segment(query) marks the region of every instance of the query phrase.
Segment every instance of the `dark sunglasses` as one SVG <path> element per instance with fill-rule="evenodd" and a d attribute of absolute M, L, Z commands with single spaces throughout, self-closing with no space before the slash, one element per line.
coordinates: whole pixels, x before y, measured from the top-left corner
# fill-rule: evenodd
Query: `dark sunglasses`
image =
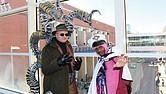
<path fill-rule="evenodd" d="M 66 34 L 62 33 L 61 32 L 60 36 L 69 36 L 69 34 L 67 32 Z"/>

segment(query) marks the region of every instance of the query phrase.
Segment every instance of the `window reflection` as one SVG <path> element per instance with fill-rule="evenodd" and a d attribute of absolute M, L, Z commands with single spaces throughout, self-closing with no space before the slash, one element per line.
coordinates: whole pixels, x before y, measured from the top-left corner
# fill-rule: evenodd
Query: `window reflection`
<path fill-rule="evenodd" d="M 0 85 L 6 87 L 15 89 L 24 91 L 29 92 L 29 89 L 25 81 L 26 77 L 25 76 L 27 69 L 29 65 L 28 64 L 28 57 L 26 56 L 1 56 L 0 54 L 0 77 L 1 75 L 0 82 L 1 84 Z"/>
<path fill-rule="evenodd" d="M 129 67 L 132 74 L 133 79 L 132 88 L 132 94 L 152 94 L 156 93 L 157 94 L 159 93 L 164 94 L 165 87 L 162 86 L 162 81 L 165 80 L 166 74 L 166 70 L 165 63 L 166 65 L 166 60 L 164 57 L 162 60 L 160 55 L 166 53 L 166 22 L 165 24 L 166 18 L 166 13 L 164 12 L 166 8 L 165 4 L 166 2 L 165 0 L 156 1 L 154 0 L 125 0 L 126 2 L 126 17 L 127 45 L 127 53 L 132 54 L 129 58 Z M 158 56 L 154 55 L 156 54 L 161 54 Z M 136 57 L 133 57 L 134 52 Z M 147 55 L 142 55 L 145 54 Z"/>
<path fill-rule="evenodd" d="M 27 12 L 22 12 L 24 13 L 19 13 L 7 16 L 1 17 L 0 22 L 0 31 L 1 29 L 0 36 L 0 52 L 11 52 L 11 47 L 16 46 L 20 48 L 19 50 L 13 49 L 12 53 L 13 52 L 28 52 L 28 30 L 27 32 L 28 28 L 27 26 L 28 22 L 28 17 Z"/>
<path fill-rule="evenodd" d="M 23 6 L 27 5 L 27 4 L 26 0 L 13 0 L 15 1 L 11 0 L 1 0 L 0 3 L 0 13 L 3 13 L 11 10 L 12 9 L 18 8 Z M 18 4 L 18 2 L 19 2 L 19 3 Z"/>
<path fill-rule="evenodd" d="M 127 39 L 127 52 L 132 53 L 138 53 L 142 52 L 149 53 L 156 53 L 160 52 L 161 53 L 165 53 L 166 51 L 166 29 L 165 30 L 166 23 L 165 25 L 166 17 L 165 19 L 166 14 L 164 11 L 164 10 L 166 7 L 164 4 L 166 2 L 165 0 L 161 0 L 159 3 L 158 1 L 144 0 L 134 1 L 130 0 L 126 0 L 126 13 Z M 158 7 L 153 7 L 156 6 Z"/>

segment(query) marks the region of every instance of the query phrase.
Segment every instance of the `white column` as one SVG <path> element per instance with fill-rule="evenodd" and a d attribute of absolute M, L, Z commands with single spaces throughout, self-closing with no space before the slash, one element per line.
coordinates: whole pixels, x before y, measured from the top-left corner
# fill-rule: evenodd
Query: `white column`
<path fill-rule="evenodd" d="M 85 66 L 85 74 L 87 74 L 87 57 L 84 57 L 85 63 L 84 62 Z"/>
<path fill-rule="evenodd" d="M 116 45 L 122 52 L 126 53 L 126 23 L 125 8 L 125 0 L 114 0 L 115 6 L 115 33 Z"/>
<path fill-rule="evenodd" d="M 77 29 L 75 30 L 74 28 L 73 35 L 73 43 L 76 44 L 76 35 L 77 37 L 76 32 L 78 32 Z"/>
<path fill-rule="evenodd" d="M 30 66 L 33 62 L 34 63 L 35 60 L 36 62 L 36 59 L 32 52 L 32 49 L 31 51 L 29 44 L 30 46 L 30 38 L 32 33 L 36 31 L 36 18 L 37 20 L 36 13 L 36 5 L 35 7 L 36 0 L 28 0 L 28 47 L 29 51 L 28 49 L 29 53 L 29 62 Z"/>
<path fill-rule="evenodd" d="M 86 30 L 82 32 L 84 32 L 83 35 L 83 39 L 84 37 L 83 42 L 83 43 L 87 43 L 86 40 L 87 35 L 86 37 L 87 31 Z"/>
<path fill-rule="evenodd" d="M 35 32 L 37 27 L 38 27 L 37 24 L 36 19 L 40 19 L 36 16 L 36 0 L 32 0 L 28 0 L 28 47 L 29 51 L 28 49 L 29 53 L 28 51 L 29 55 L 29 66 L 30 66 L 35 62 L 37 61 L 36 57 L 35 57 L 33 52 L 32 54 L 32 49 L 30 49 L 30 38 L 33 32 Z M 43 89 L 42 85 L 43 81 L 42 83 L 42 78 L 40 74 L 41 74 L 40 71 L 41 71 L 39 68 L 39 78 L 37 78 L 41 81 L 39 81 L 40 85 L 40 94 L 43 90 L 41 89 Z M 35 76 L 38 77 L 38 73 L 37 72 Z M 40 0 L 37 0 L 38 1 Z"/>

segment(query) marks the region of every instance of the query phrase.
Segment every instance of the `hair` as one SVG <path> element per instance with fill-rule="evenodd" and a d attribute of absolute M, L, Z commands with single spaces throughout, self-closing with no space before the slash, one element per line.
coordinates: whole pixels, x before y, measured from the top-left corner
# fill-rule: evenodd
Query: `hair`
<path fill-rule="evenodd" d="M 106 43 L 106 41 L 104 40 L 100 40 L 95 42 L 92 44 L 92 48 L 93 47 Z"/>

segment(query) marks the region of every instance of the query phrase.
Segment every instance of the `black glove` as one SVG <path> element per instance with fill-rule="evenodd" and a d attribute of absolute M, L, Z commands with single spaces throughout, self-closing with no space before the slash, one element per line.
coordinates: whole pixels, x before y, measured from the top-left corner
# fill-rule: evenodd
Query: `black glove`
<path fill-rule="evenodd" d="M 74 63 L 74 69 L 78 71 L 81 67 L 82 61 L 81 56 L 80 58 L 76 57 L 76 61 Z"/>
<path fill-rule="evenodd" d="M 60 67 L 62 65 L 63 66 L 71 62 L 72 60 L 72 56 L 69 57 L 69 53 L 67 51 L 67 53 L 60 55 L 58 59 L 57 60 L 57 61 Z"/>

